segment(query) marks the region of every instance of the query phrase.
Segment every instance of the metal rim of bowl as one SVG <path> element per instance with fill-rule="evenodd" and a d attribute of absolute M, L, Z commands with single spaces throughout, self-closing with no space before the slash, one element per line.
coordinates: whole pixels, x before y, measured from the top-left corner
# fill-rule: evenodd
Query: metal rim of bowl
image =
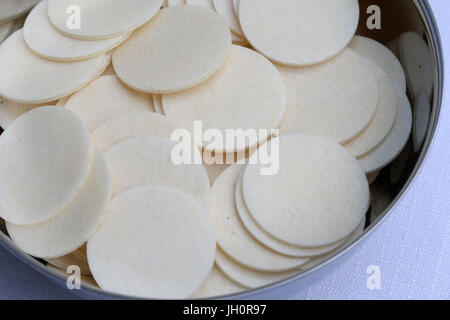
<path fill-rule="evenodd" d="M 389 216 L 417 177 L 419 172 L 422 168 L 432 146 L 439 123 L 439 118 L 443 95 L 444 77 L 444 68 L 443 53 L 439 31 L 433 12 L 427 0 L 414 0 L 415 4 L 421 15 L 429 34 L 435 71 L 435 81 L 433 109 L 432 119 L 423 148 L 415 166 L 408 179 L 399 193 L 382 215 L 373 223 L 368 227 L 360 237 L 351 244 L 341 250 L 333 256 L 312 268 L 289 278 L 266 286 L 255 289 L 250 289 L 245 292 L 217 297 L 219 299 L 244 299 L 252 295 L 266 293 L 270 291 L 306 277 L 314 273 L 325 266 L 342 257 L 359 245 L 375 231 Z M 41 263 L 20 250 L 7 236 L 0 232 L 0 244 L 15 256 L 34 269 L 46 276 L 59 283 L 66 283 L 66 278 L 54 271 L 48 269 Z M 133 299 L 134 297 L 110 292 L 88 285 L 83 285 L 83 290 L 91 291 L 89 292 L 98 298 L 111 299 Z"/>

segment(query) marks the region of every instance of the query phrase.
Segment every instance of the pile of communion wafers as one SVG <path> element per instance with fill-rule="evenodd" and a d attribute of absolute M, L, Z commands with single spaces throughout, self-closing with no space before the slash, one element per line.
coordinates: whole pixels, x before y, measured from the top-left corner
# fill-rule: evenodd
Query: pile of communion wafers
<path fill-rule="evenodd" d="M 5 131 L 0 137 L 0 217 L 5 220 L 7 233 L 18 248 L 66 274 L 67 267 L 79 266 L 84 283 L 92 283 L 110 292 L 145 298 L 199 298 L 236 293 L 287 279 L 327 259 L 362 235 L 369 203 L 369 186 L 379 171 L 397 158 L 410 136 L 412 119 L 403 70 L 395 55 L 377 41 L 355 35 L 360 11 L 358 0 L 180 0 L 176 1 L 150 0 L 4 0 L 0 2 L 0 36 L 6 38 L 0 46 L 0 124 Z M 231 128 L 267 132 L 230 147 L 224 144 L 196 143 L 190 157 L 209 159 L 208 164 L 174 163 L 173 155 L 180 143 L 172 135 L 178 128 L 191 133 L 199 120 L 204 130 L 214 129 L 225 134 Z M 257 159 L 262 150 L 278 150 L 278 157 L 265 164 Z M 269 175 L 262 172 L 277 160 L 276 170 Z M 219 163 L 226 156 L 238 163 Z M 22 29 L 17 21 L 27 13 Z"/>

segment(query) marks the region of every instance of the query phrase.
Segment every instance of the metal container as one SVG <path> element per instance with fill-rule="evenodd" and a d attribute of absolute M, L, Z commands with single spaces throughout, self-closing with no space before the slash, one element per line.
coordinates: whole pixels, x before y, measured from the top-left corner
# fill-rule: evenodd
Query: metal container
<path fill-rule="evenodd" d="M 372 206 L 367 215 L 367 225 L 364 233 L 359 239 L 316 267 L 285 280 L 265 287 L 232 296 L 221 298 L 250 299 L 261 299 L 269 297 L 285 298 L 291 292 L 304 290 L 320 279 L 330 274 L 358 248 L 385 220 L 414 180 L 427 157 L 437 127 L 443 94 L 443 56 L 438 29 L 431 9 L 427 0 L 360 0 L 361 17 L 358 33 L 380 41 L 389 47 L 399 58 L 404 66 L 407 75 L 408 93 L 413 110 L 413 134 L 405 149 L 395 162 L 383 170 L 375 183 L 371 186 L 372 198 Z M 19 250 L 5 234 L 0 231 L 0 244 L 11 252 L 17 257 L 61 286 L 66 286 L 66 278 L 48 269 L 42 261 L 33 258 Z M 88 285 L 74 292 L 83 298 L 106 299 L 127 299 L 131 297 L 109 293 Z M 382 20 L 381 29 L 368 30 L 366 22 L 371 13 L 367 13 L 368 7 L 375 4 L 380 7 Z"/>

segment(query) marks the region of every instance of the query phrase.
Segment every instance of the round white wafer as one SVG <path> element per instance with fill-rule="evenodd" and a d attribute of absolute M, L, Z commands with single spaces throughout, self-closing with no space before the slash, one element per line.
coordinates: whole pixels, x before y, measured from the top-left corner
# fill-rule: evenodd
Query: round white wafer
<path fill-rule="evenodd" d="M 0 137 L 0 216 L 11 223 L 25 225 L 41 223 L 55 217 L 68 207 L 81 188 L 88 173 L 91 161 L 91 145 L 88 132 L 81 120 L 73 113 L 59 107 L 40 107 L 25 113 L 10 125 Z"/>
<path fill-rule="evenodd" d="M 49 0 L 42 0 L 31 12 L 26 19 L 23 31 L 24 38 L 26 43 L 31 50 L 38 55 L 51 60 L 60 61 L 75 61 L 89 59 L 100 55 L 116 47 L 127 38 L 129 34 L 122 35 L 112 39 L 93 41 L 79 40 L 67 37 L 56 30 L 51 23 L 48 17 L 47 4 Z"/>
<path fill-rule="evenodd" d="M 282 123 L 280 129 L 281 133 L 285 134 L 303 132 L 324 136 L 339 143 L 348 141 L 355 137 L 365 129 L 376 112 L 378 101 L 378 84 L 369 64 L 354 51 L 347 48 L 339 55 L 323 64 L 304 68 L 294 68 L 280 65 L 278 68 L 285 82 L 288 96 L 288 106 L 285 118 Z"/>
<path fill-rule="evenodd" d="M 246 0 L 240 2 L 239 11 L 239 20 L 246 37 L 252 46 L 272 60 L 283 64 L 295 66 L 305 66 L 320 63 L 334 56 L 344 49 L 353 37 L 357 27 L 359 18 L 359 6 L 357 0 L 316 1 L 304 0 Z"/>
<path fill-rule="evenodd" d="M 169 187 L 153 185 L 132 189 L 114 198 L 109 208 L 110 216 L 97 234 L 88 243 L 87 250 L 89 265 L 96 281 L 103 289 L 119 293 L 148 298 L 186 298 L 198 289 L 209 273 L 213 266 L 216 247 L 214 230 L 207 211 L 198 204 L 196 200 L 186 194 Z"/>
<path fill-rule="evenodd" d="M 212 0 L 186 0 L 186 3 L 189 5 L 196 5 L 206 7 L 210 9 L 214 10 L 214 9 L 213 5 Z"/>
<path fill-rule="evenodd" d="M 182 92 L 163 96 L 163 109 L 167 115 L 180 121 L 188 128 L 192 128 L 195 120 L 201 120 L 204 130 L 211 128 L 220 130 L 224 137 L 227 129 L 242 129 L 246 131 L 250 129 L 276 129 L 282 121 L 286 108 L 286 95 L 283 81 L 276 68 L 265 58 L 256 52 L 240 46 L 233 45 L 230 55 L 222 68 L 212 77 L 198 86 Z M 240 151 L 255 145 L 259 142 L 266 140 L 268 136 L 253 137 L 244 142 L 239 142 L 234 146 L 223 146 L 223 141 L 209 146 L 207 142 L 203 142 L 205 150 L 218 152 L 222 153 Z"/>
<path fill-rule="evenodd" d="M 400 62 L 394 54 L 386 47 L 382 44 L 369 38 L 361 36 L 355 36 L 349 44 L 350 49 L 351 48 L 364 57 L 370 60 L 387 73 L 392 82 L 396 84 L 400 89 L 406 92 L 406 80 L 403 68 Z"/>
<path fill-rule="evenodd" d="M 105 154 L 113 176 L 113 196 L 132 188 L 148 184 L 158 184 L 170 186 L 181 190 L 192 196 L 205 208 L 209 208 L 210 202 L 210 184 L 206 171 L 202 165 L 190 164 L 183 164 L 179 165 L 175 164 L 172 158 L 172 150 L 178 144 L 169 139 L 161 137 L 152 137 L 138 137 L 126 140 L 116 145 Z M 193 149 L 193 153 L 198 153 L 192 157 L 201 157 L 197 149 Z"/>
<path fill-rule="evenodd" d="M 398 156 L 408 140 L 411 134 L 412 120 L 411 106 L 407 97 L 406 94 L 397 90 L 399 108 L 397 118 L 393 127 L 385 139 L 371 152 L 358 159 L 359 162 L 364 171 L 369 174 L 377 171 L 385 167 L 393 161 Z"/>
<path fill-rule="evenodd" d="M 286 279 L 300 272 L 300 270 L 273 273 L 256 271 L 245 267 L 236 262 L 229 257 L 219 249 L 218 249 L 216 253 L 215 261 L 219 268 L 230 278 L 241 285 L 250 288 L 256 288 L 271 284 L 281 280 Z"/>
<path fill-rule="evenodd" d="M 211 206 L 210 211 L 216 233 L 218 245 L 230 256 L 241 264 L 251 269 L 268 272 L 280 272 L 294 269 L 306 263 L 308 259 L 288 257 L 275 252 L 262 245 L 251 236 L 242 224 L 236 209 L 235 202 L 235 186 L 242 169 L 242 165 L 233 165 L 225 170 L 216 180 L 213 185 L 211 192 Z"/>
<path fill-rule="evenodd" d="M 5 129 L 15 120 L 21 115 L 26 112 L 41 105 L 19 104 L 5 99 L 0 96 L 0 126 Z"/>
<path fill-rule="evenodd" d="M 346 143 L 344 146 L 354 157 L 360 157 L 366 154 L 375 148 L 387 135 L 393 126 L 397 115 L 398 106 L 397 91 L 396 85 L 392 83 L 387 74 L 375 65 L 373 65 L 379 86 L 379 101 L 377 109 L 373 118 L 365 130 L 353 140 Z"/>
<path fill-rule="evenodd" d="M 48 7 L 48 14 L 51 21 L 56 28 L 63 33 L 71 37 L 80 39 L 91 40 L 107 39 L 119 36 L 132 31 L 141 26 L 151 19 L 157 13 L 161 7 L 163 0 L 130 0 L 126 1 L 120 0 L 96 1 L 88 0 L 49 0 Z M 79 22 L 79 27 L 76 23 Z"/>
<path fill-rule="evenodd" d="M 164 9 L 148 24 L 134 33 L 126 42 L 114 51 L 113 56 L 114 69 L 123 82 L 137 90 L 153 93 L 166 93 L 179 91 L 192 87 L 213 75 L 225 61 L 231 46 L 231 35 L 225 22 L 221 17 L 211 10 L 197 6 L 176 6 Z"/>
<path fill-rule="evenodd" d="M 234 294 L 240 292 L 245 291 L 247 288 L 237 283 L 232 280 L 227 276 L 215 265 L 214 265 L 211 271 L 203 283 L 190 297 L 195 299 L 200 298 L 204 298 L 217 297 L 225 295 Z"/>
<path fill-rule="evenodd" d="M 75 256 L 73 254 L 69 254 L 62 257 L 55 258 L 51 259 L 45 259 L 49 265 L 53 266 L 64 272 L 66 276 L 69 276 L 69 274 L 65 273 L 70 266 L 76 266 L 80 268 L 80 273 L 83 275 L 91 275 L 91 273 L 87 262 L 79 259 Z"/>
<path fill-rule="evenodd" d="M 339 241 L 334 244 L 328 246 L 313 248 L 301 248 L 297 246 L 291 246 L 273 237 L 261 228 L 257 224 L 251 216 L 244 201 L 242 193 L 242 171 L 236 186 L 235 195 L 236 207 L 238 211 L 241 222 L 252 236 L 266 246 L 277 252 L 290 256 L 297 257 L 312 257 L 322 255 L 331 251 L 340 246 L 345 240 L 345 239 Z"/>
<path fill-rule="evenodd" d="M 8 22 L 13 20 L 27 13 L 33 6 L 37 4 L 41 0 L 2 0 L 0 4 L 0 24 Z"/>
<path fill-rule="evenodd" d="M 8 232 L 12 240 L 24 251 L 33 256 L 43 258 L 54 258 L 63 256 L 72 252 L 78 248 L 95 234 L 104 220 L 106 215 L 106 207 L 110 199 L 111 187 L 111 180 L 108 168 L 105 160 L 100 152 L 96 150 L 88 177 L 79 194 L 63 212 L 55 218 L 47 222 L 29 226 L 21 226 L 7 223 Z"/>
<path fill-rule="evenodd" d="M 329 253 L 322 256 L 311 259 L 311 260 L 300 268 L 303 270 L 307 270 L 325 261 L 329 258 L 336 254 L 339 251 L 347 246 L 352 244 L 355 241 L 364 233 L 365 221 L 366 221 L 365 216 L 362 221 L 359 224 L 356 229 L 348 238 L 344 243 L 333 251 Z"/>
<path fill-rule="evenodd" d="M 86 124 L 90 132 L 94 131 L 96 128 L 106 121 L 116 116 L 136 112 L 146 111 L 149 112 L 153 111 L 152 97 L 150 95 L 132 90 L 127 87 L 121 82 L 117 76 L 114 75 L 110 76 L 103 76 L 92 82 L 84 88 L 76 93 L 66 102 L 65 107 L 79 116 Z"/>
<path fill-rule="evenodd" d="M 126 114 L 117 116 L 105 122 L 96 129 L 91 135 L 91 139 L 93 144 L 102 151 L 105 152 L 116 144 L 133 137 L 142 136 L 157 136 L 170 138 L 172 133 L 177 129 L 176 123 L 169 118 L 160 115 L 152 112 L 133 112 L 135 113 Z"/>
<path fill-rule="evenodd" d="M 367 211 L 369 199 L 369 189 L 366 177 L 359 165 L 358 161 L 354 158 L 341 146 L 325 138 L 307 134 L 285 135 L 270 141 L 272 150 L 279 150 L 279 169 L 277 173 L 272 175 L 261 175 L 262 164 L 247 166 L 243 174 L 242 186 L 243 196 L 250 213 L 257 223 L 272 236 L 291 245 L 306 247 L 313 247 L 330 245 L 348 236 L 357 226 Z M 259 163 L 254 159 L 250 158 L 251 163 Z"/>
<path fill-rule="evenodd" d="M 105 61 L 105 56 L 101 56 L 87 60 L 77 62 L 63 63 L 46 60 L 37 56 L 26 46 L 21 29 L 8 38 L 0 47 L 0 68 L 2 71 L 0 74 L 0 94 L 4 97 L 12 101 L 29 104 L 37 104 L 55 101 L 76 91 L 89 82 L 104 67 Z"/>
<path fill-rule="evenodd" d="M 233 0 L 212 0 L 215 10 L 226 20 L 228 24 L 230 29 L 236 34 L 241 37 L 245 37 L 239 22 L 238 18 L 235 13 L 234 11 L 233 4 Z"/>

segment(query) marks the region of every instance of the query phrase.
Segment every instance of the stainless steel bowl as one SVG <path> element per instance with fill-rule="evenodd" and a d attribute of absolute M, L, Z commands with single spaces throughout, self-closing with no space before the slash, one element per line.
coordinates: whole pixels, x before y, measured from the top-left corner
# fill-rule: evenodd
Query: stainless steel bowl
<path fill-rule="evenodd" d="M 382 171 L 376 182 L 371 188 L 373 200 L 371 209 L 368 213 L 367 225 L 364 233 L 359 239 L 316 267 L 285 280 L 268 286 L 236 295 L 228 296 L 221 298 L 250 299 L 267 298 L 269 293 L 271 297 L 284 298 L 289 292 L 305 290 L 320 279 L 328 275 L 344 261 L 380 226 L 395 207 L 416 176 L 426 158 L 433 140 L 438 122 L 443 92 L 443 56 L 438 29 L 431 9 L 427 0 L 360 0 L 361 16 L 358 33 L 375 39 L 387 45 L 400 59 L 405 68 L 408 80 L 408 94 L 413 108 L 414 120 L 413 134 L 405 149 L 396 161 Z M 60 285 L 66 287 L 66 278 L 48 269 L 42 261 L 33 258 L 19 250 L 5 234 L 0 231 L 0 244 L 20 259 Z M 105 299 L 128 299 L 132 297 L 109 293 L 88 285 L 73 292 L 84 298 Z M 381 30 L 368 30 L 365 23 L 368 17 L 365 10 L 374 3 L 381 8 L 382 26 Z"/>

